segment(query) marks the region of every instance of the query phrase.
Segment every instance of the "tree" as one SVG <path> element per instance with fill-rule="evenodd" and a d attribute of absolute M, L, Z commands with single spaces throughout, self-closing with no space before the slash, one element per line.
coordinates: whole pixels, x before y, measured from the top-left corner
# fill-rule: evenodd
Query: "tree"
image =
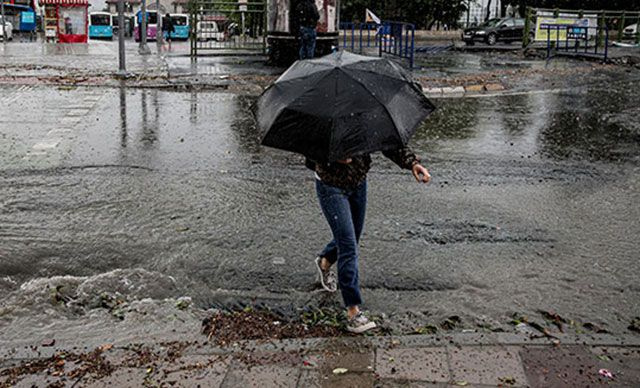
<path fill-rule="evenodd" d="M 342 21 L 364 21 L 364 17 L 366 8 L 370 9 L 380 17 L 385 20 L 395 20 L 407 22 L 415 24 L 417 28 L 431 27 L 436 23 L 442 23 L 455 27 L 459 18 L 466 10 L 466 6 L 467 0 L 413 0 L 409 1 L 403 0 L 343 0 L 341 8 L 341 17 Z"/>

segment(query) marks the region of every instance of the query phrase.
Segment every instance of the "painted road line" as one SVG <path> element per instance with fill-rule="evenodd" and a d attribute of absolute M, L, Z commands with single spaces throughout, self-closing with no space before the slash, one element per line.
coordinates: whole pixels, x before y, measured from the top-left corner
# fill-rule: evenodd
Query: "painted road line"
<path fill-rule="evenodd" d="M 37 143 L 32 147 L 34 150 L 38 150 L 42 151 L 52 149 L 56 147 L 57 147 L 60 142 L 60 139 L 55 139 L 57 140 L 44 141 Z"/>
<path fill-rule="evenodd" d="M 81 120 L 81 118 L 77 116 L 65 116 L 60 119 L 60 123 L 63 124 L 68 124 L 73 126 L 74 125 L 78 124 Z"/>
<path fill-rule="evenodd" d="M 48 132 L 47 135 L 50 135 L 62 133 L 71 133 L 72 131 L 72 129 L 66 128 L 55 128 L 57 129 L 53 129 Z"/>
<path fill-rule="evenodd" d="M 90 111 L 90 109 L 84 109 L 82 110 L 78 109 L 74 109 L 76 110 L 71 110 L 66 113 L 65 117 L 79 117 L 86 116 Z"/>

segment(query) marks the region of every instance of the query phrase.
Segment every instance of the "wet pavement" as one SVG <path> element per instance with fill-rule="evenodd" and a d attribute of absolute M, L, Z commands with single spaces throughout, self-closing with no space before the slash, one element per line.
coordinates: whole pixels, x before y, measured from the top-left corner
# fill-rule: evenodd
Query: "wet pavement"
<path fill-rule="evenodd" d="M 163 329 L 173 313 L 175 297 L 191 296 L 198 307 L 234 307 L 257 304 L 294 316 L 304 307 L 340 307 L 339 297 L 319 294 L 312 259 L 330 236 L 314 195 L 313 178 L 298 156 L 260 147 L 250 108 L 256 94 L 210 91 L 27 85 L 0 86 L 2 116 L 0 139 L 0 290 L 9 294 L 0 304 L 0 340 L 47 337 L 58 330 L 113 330 L 108 314 L 92 310 L 103 293 L 116 294 L 131 303 L 148 298 L 156 303 L 141 309 L 155 315 L 146 329 Z M 455 329 L 510 330 L 513 313 L 528 315 L 543 323 L 540 311 L 554 311 L 577 323 L 572 330 L 587 331 L 586 326 L 623 334 L 639 310 L 638 265 L 640 128 L 637 119 L 640 110 L 635 91 L 640 74 L 636 70 L 605 68 L 555 79 L 537 75 L 528 81 L 540 84 L 535 93 L 478 96 L 473 98 L 434 99 L 438 109 L 417 132 L 411 144 L 435 177 L 429 186 L 416 185 L 410 174 L 377 155 L 370 175 L 369 210 L 360 254 L 364 303 L 392 331 L 403 334 L 457 315 L 461 322 Z M 219 76 L 252 69 L 256 58 L 204 59 L 196 67 L 180 56 L 160 61 L 176 76 Z M 421 74 L 429 77 L 457 73 L 499 66 L 482 56 L 459 54 L 426 62 Z M 144 317 L 121 322 L 121 327 L 136 331 Z M 62 290 L 64 304 L 51 304 L 51 290 Z M 517 60 L 521 67 L 541 67 L 542 62 Z M 261 66 L 253 75 L 270 75 L 275 70 Z"/>
<path fill-rule="evenodd" d="M 503 333 L 499 334 L 457 334 L 444 337 L 424 336 L 333 338 L 275 341 L 242 341 L 226 347 L 217 347 L 200 339 L 183 338 L 179 341 L 165 341 L 158 343 L 103 343 L 98 346 L 59 347 L 34 346 L 18 349 L 0 365 L 0 386 L 68 386 L 91 387 L 127 386 L 226 387 L 347 387 L 351 388 L 394 387 L 442 387 L 453 386 L 498 387 L 602 386 L 633 387 L 640 381 L 640 342 L 631 338 L 621 341 L 610 336 L 566 336 L 556 343 Z"/>

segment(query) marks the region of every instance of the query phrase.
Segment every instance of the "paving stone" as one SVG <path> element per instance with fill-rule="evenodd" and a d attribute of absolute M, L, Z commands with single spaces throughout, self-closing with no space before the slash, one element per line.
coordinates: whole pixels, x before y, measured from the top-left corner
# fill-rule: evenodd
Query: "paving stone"
<path fill-rule="evenodd" d="M 598 385 L 612 385 L 626 387 L 638 387 L 640 380 L 640 358 L 637 353 L 630 352 L 625 355 L 623 351 L 619 354 L 612 353 L 609 360 L 599 359 L 597 354 L 584 347 L 578 346 L 563 346 L 559 347 L 528 347 L 520 349 L 520 356 L 531 387 L 569 386 L 582 387 Z M 599 369 L 607 369 L 614 375 L 614 381 L 599 374 Z"/>
<path fill-rule="evenodd" d="M 72 387 L 76 380 L 72 380 L 65 378 L 55 377 L 48 375 L 45 373 L 38 374 L 30 375 L 25 376 L 18 381 L 10 387 L 19 388 L 47 387 L 49 386 L 64 387 L 66 388 Z M 0 387 L 5 382 L 4 378 L 0 378 Z"/>
<path fill-rule="evenodd" d="M 301 388 L 374 388 L 376 381 L 373 373 L 348 373 L 339 375 L 335 375 L 331 372 L 309 371 L 305 371 L 301 376 L 297 386 Z"/>
<path fill-rule="evenodd" d="M 426 88 L 428 89 L 424 89 L 424 93 L 430 95 L 440 95 L 443 93 L 443 89 L 441 88 Z"/>
<path fill-rule="evenodd" d="M 484 85 L 470 85 L 465 87 L 466 92 L 480 92 L 484 91 Z"/>
<path fill-rule="evenodd" d="M 318 365 L 321 369 L 331 371 L 336 368 L 346 368 L 351 372 L 372 372 L 373 370 L 375 358 L 373 350 L 369 351 L 359 352 L 348 352 L 342 351 L 332 352 L 321 357 Z"/>
<path fill-rule="evenodd" d="M 206 356 L 195 355 L 191 356 L 185 356 L 161 369 L 167 375 L 161 380 L 173 387 L 201 387 L 216 388 L 221 386 L 225 377 L 230 361 L 227 359 L 222 359 L 216 356 Z"/>
<path fill-rule="evenodd" d="M 452 386 L 447 383 L 438 383 L 422 382 L 399 380 L 395 380 L 386 379 L 377 381 L 374 385 L 375 388 L 449 388 Z"/>
<path fill-rule="evenodd" d="M 496 385 L 503 383 L 503 378 L 511 378 L 515 379 L 515 385 L 520 386 L 526 386 L 526 376 L 522 366 L 521 360 L 518 354 L 517 348 L 509 348 L 485 346 L 466 346 L 464 347 L 453 347 L 448 349 L 453 381 L 463 381 L 473 384 Z"/>
<path fill-rule="evenodd" d="M 407 348 L 401 349 L 378 350 L 376 357 L 376 372 L 382 378 L 412 380 L 432 382 L 446 382 L 450 380 L 446 350 L 442 348 Z"/>
<path fill-rule="evenodd" d="M 249 367 L 242 365 L 235 365 L 228 373 L 221 386 L 227 388 L 234 388 L 238 387 L 249 388 L 282 387 L 296 387 L 297 381 L 300 375 L 300 368 L 285 367 L 274 365 L 265 365 Z"/>
<path fill-rule="evenodd" d="M 122 387 L 127 387 L 142 386 L 147 376 L 146 370 L 141 368 L 119 368 L 109 376 L 98 380 L 94 380 L 90 378 L 83 378 L 81 386 L 89 386 L 93 388 Z"/>
<path fill-rule="evenodd" d="M 492 84 L 486 84 L 484 87 L 486 91 L 501 91 L 505 89 L 505 87 L 501 84 L 496 83 Z"/>
<path fill-rule="evenodd" d="M 445 94 L 463 94 L 466 92 L 465 91 L 464 87 L 460 86 L 456 87 L 443 87 L 442 89 L 442 93 Z"/>

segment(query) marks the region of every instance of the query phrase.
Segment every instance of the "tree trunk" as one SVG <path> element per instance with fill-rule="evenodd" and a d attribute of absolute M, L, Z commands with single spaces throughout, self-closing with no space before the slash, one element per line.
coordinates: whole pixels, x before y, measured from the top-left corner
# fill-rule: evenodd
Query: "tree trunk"
<path fill-rule="evenodd" d="M 488 0 L 485 21 L 488 21 L 490 18 L 491 10 L 491 6 L 492 0 Z"/>

